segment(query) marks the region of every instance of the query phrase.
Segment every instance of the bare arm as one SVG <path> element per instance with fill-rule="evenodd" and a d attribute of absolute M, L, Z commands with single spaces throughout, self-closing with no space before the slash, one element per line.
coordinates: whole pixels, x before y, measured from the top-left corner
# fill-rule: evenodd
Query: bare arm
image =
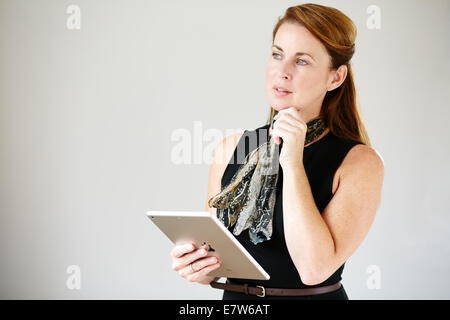
<path fill-rule="evenodd" d="M 304 283 L 310 285 L 318 284 L 324 281 L 342 265 L 360 245 L 367 234 L 374 219 L 381 197 L 381 191 L 384 174 L 384 166 L 381 158 L 374 149 L 363 145 L 358 145 L 351 149 L 344 160 L 338 188 L 322 214 L 317 209 L 304 168 L 300 167 L 283 169 L 285 178 L 283 184 L 283 212 L 286 242 L 291 257 Z"/>

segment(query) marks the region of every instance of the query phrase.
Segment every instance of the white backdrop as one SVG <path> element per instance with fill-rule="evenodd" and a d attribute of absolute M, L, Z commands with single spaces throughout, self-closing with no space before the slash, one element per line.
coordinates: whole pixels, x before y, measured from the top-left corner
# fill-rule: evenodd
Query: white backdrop
<path fill-rule="evenodd" d="M 203 285 L 189 283 L 170 268 L 170 241 L 144 216 L 147 210 L 201 210 L 205 207 L 209 162 L 215 142 L 204 140 L 202 135 L 214 129 L 226 136 L 231 130 L 252 129 L 265 124 L 269 108 L 265 92 L 265 64 L 270 54 L 272 28 L 287 7 L 302 3 L 295 1 L 100 1 L 0 0 L 0 7 L 0 153 L 0 298 L 7 299 L 220 299 L 222 292 Z M 448 240 L 450 229 L 448 190 L 450 153 L 448 128 L 450 92 L 448 53 L 450 49 L 450 2 L 446 0 L 346 1 L 316 2 L 338 8 L 354 20 L 358 30 L 353 66 L 362 114 L 373 145 L 385 160 L 385 176 L 382 201 L 370 233 L 357 251 L 347 262 L 343 275 L 343 283 L 350 299 L 450 299 L 450 246 Z M 178 142 L 172 139 L 180 130 L 193 136 L 192 157 L 189 163 L 177 164 L 172 153 Z M 380 29 L 372 28 L 373 17 L 372 4 L 379 9 Z M 71 286 L 74 275 L 78 276 L 80 288 Z"/>

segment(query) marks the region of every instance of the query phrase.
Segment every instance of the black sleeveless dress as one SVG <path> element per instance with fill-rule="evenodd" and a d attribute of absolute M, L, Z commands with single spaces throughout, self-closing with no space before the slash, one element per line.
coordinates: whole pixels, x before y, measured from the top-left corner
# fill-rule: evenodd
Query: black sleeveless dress
<path fill-rule="evenodd" d="M 259 285 L 270 288 L 310 288 L 331 285 L 340 282 L 345 263 L 341 266 L 325 281 L 313 286 L 304 285 L 288 251 L 285 241 L 283 226 L 282 192 L 283 180 L 283 172 L 280 164 L 276 192 L 276 197 L 273 220 L 273 230 L 271 239 L 255 245 L 250 241 L 247 228 L 236 238 L 271 276 L 270 280 L 258 280 L 229 278 L 230 282 L 242 284 L 247 283 L 251 286 Z M 330 131 L 317 141 L 305 147 L 303 154 L 303 162 L 315 202 L 320 213 L 323 211 L 332 197 L 332 185 L 334 174 L 348 152 L 354 146 L 363 142 L 338 138 Z M 221 184 L 222 190 L 230 181 L 243 162 L 243 158 L 258 146 L 267 141 L 269 124 L 252 130 L 245 130 L 238 143 L 222 177 Z M 333 292 L 318 295 L 304 296 L 267 296 L 263 298 L 224 290 L 223 299 L 307 299 L 348 299 L 344 286 Z M 234 230 L 232 226 L 229 231 Z M 282 147 L 281 143 L 280 152 Z"/>

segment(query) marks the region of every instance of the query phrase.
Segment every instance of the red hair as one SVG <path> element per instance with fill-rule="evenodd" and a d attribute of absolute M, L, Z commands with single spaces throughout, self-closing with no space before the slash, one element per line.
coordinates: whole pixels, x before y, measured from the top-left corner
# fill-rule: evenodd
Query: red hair
<path fill-rule="evenodd" d="M 332 133 L 341 138 L 355 140 L 371 146 L 370 141 L 359 111 L 353 73 L 350 61 L 355 51 L 355 41 L 357 33 L 356 27 L 351 19 L 339 10 L 331 7 L 315 4 L 308 3 L 301 5 L 290 7 L 285 12 L 283 17 L 279 18 L 273 32 L 272 45 L 279 27 L 285 22 L 296 23 L 302 25 L 314 35 L 325 47 L 331 58 L 331 69 L 337 69 L 342 65 L 346 65 L 348 70 L 346 78 L 342 84 L 337 88 L 326 93 L 320 112 L 320 116 Z M 269 125 L 271 120 L 278 112 L 271 107 L 268 123 Z"/>

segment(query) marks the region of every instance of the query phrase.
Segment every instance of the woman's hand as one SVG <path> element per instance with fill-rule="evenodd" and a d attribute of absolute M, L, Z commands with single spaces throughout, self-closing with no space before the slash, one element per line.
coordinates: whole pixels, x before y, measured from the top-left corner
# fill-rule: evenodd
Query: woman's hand
<path fill-rule="evenodd" d="M 212 256 L 207 256 L 209 248 L 209 245 L 205 245 L 197 249 L 193 243 L 186 243 L 188 244 L 177 245 L 171 250 L 172 264 L 172 269 L 178 272 L 180 276 L 192 282 L 197 282 L 203 284 L 208 284 L 217 279 L 212 276 L 207 276 L 208 273 L 220 267 L 220 263 L 216 257 Z"/>
<path fill-rule="evenodd" d="M 281 142 L 280 137 L 283 141 L 283 145 L 281 151 L 279 160 L 280 164 L 284 169 L 287 166 L 297 166 L 303 164 L 303 151 L 307 129 L 307 125 L 302 118 L 299 111 L 294 107 L 291 107 L 287 109 L 280 110 L 274 118 L 276 120 L 273 125 L 272 135 L 275 139 L 275 143 L 280 144 Z"/>

